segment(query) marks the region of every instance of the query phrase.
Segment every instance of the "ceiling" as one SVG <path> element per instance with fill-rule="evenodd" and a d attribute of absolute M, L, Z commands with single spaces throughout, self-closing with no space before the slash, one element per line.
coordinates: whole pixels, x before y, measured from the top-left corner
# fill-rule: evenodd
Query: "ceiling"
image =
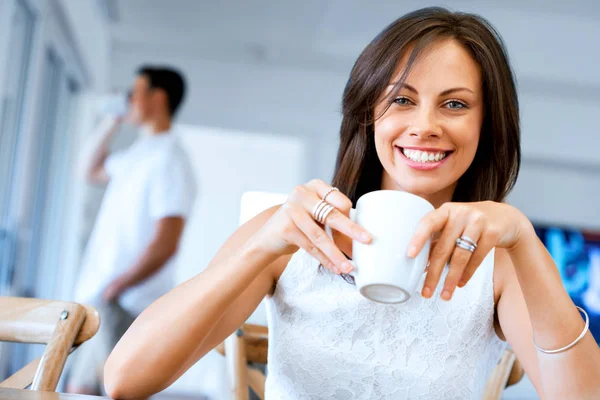
<path fill-rule="evenodd" d="M 301 1 L 277 0 L 104 0 L 113 3 L 115 21 L 111 26 L 113 45 L 122 51 L 144 48 L 153 51 L 174 52 L 192 57 L 218 60 L 275 63 L 323 69 L 348 69 L 364 47 L 381 29 L 400 15 L 423 6 L 424 2 L 416 0 L 305 0 Z M 600 35 L 600 0 L 506 0 L 502 1 L 451 0 L 430 3 L 464 11 L 476 12 L 489 18 L 502 34 L 513 57 L 517 71 L 537 77 L 539 70 L 548 81 L 564 79 L 565 72 L 575 68 L 581 70 L 575 78 L 581 84 L 600 84 L 596 69 L 598 63 L 597 52 L 589 52 L 590 46 L 597 46 L 597 39 Z"/>
<path fill-rule="evenodd" d="M 197 0 L 112 0 L 116 21 L 112 28 L 113 39 L 119 44 L 150 43 L 186 48 L 198 47 L 219 52 L 219 47 L 232 48 L 243 48 L 257 56 L 267 56 L 273 52 L 308 52 L 323 53 L 343 58 L 348 57 L 354 58 L 357 52 L 388 23 L 404 13 L 423 6 L 423 1 L 401 0 L 305 0 L 301 1 L 281 0 L 223 0 L 219 1 Z M 532 0 L 524 1 L 516 0 L 494 1 L 459 0 L 431 3 L 467 11 L 476 11 L 486 15 L 504 12 L 530 14 L 548 18 L 555 16 L 586 19 L 592 22 L 600 22 L 600 2 L 593 0 Z"/>

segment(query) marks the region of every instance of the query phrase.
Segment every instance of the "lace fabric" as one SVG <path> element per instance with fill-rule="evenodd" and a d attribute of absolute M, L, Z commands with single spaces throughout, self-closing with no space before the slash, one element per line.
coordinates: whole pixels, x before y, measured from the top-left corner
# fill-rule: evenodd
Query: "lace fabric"
<path fill-rule="evenodd" d="M 406 304 L 384 305 L 372 302 L 361 296 L 356 288 L 337 276 L 319 268 L 319 262 L 303 251 L 298 251 L 292 258 L 279 280 L 275 293 L 267 302 L 267 313 L 269 324 L 269 353 L 266 399 L 461 399 L 480 399 L 488 377 L 497 363 L 505 345 L 494 333 L 493 250 L 486 258 L 469 283 L 463 289 L 458 289 L 449 303 L 439 299 L 440 283 L 433 298 L 428 301 L 415 292 Z"/>

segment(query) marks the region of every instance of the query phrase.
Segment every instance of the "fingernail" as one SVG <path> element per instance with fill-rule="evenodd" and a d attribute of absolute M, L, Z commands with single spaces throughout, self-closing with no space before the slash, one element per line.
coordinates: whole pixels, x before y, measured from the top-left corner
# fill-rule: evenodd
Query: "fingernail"
<path fill-rule="evenodd" d="M 451 296 L 451 294 L 449 290 L 444 290 L 441 295 L 441 298 L 447 301 L 450 300 Z"/>
<path fill-rule="evenodd" d="M 422 296 L 426 298 L 430 298 L 432 294 L 432 290 L 428 287 L 424 287 L 422 291 Z"/>
<path fill-rule="evenodd" d="M 348 273 L 351 272 L 353 267 L 351 263 L 346 261 L 342 265 L 342 270 L 344 273 Z"/>
<path fill-rule="evenodd" d="M 361 235 L 361 240 L 364 242 L 369 242 L 371 239 L 371 235 L 369 233 L 365 232 L 364 231 Z"/>
<path fill-rule="evenodd" d="M 407 255 L 412 258 L 414 258 L 416 255 L 416 246 L 412 245 L 408 248 L 408 250 Z"/>

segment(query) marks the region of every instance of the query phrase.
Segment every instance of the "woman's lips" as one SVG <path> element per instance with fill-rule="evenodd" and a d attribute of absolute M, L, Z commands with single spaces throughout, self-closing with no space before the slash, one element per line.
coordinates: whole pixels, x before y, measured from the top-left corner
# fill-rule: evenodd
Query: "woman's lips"
<path fill-rule="evenodd" d="M 399 154 L 400 158 L 410 167 L 417 170 L 428 171 L 438 168 L 445 163 L 448 158 L 452 155 L 453 151 L 423 151 L 416 149 L 405 149 L 395 145 L 395 149 Z M 411 158 L 404 153 L 407 151 Z M 430 161 L 432 157 L 434 161 Z"/>

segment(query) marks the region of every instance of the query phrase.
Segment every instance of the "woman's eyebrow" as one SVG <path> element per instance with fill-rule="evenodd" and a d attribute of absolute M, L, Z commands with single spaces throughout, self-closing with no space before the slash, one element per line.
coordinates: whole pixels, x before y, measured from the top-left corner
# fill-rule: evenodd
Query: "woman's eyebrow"
<path fill-rule="evenodd" d="M 440 93 L 440 96 L 444 96 L 453 93 L 461 91 L 467 91 L 471 93 L 474 93 L 474 91 L 466 87 L 457 87 L 453 88 L 447 89 Z M 412 86 L 408 84 L 405 83 L 401 85 L 401 88 L 404 88 L 418 95 L 418 91 Z M 397 85 L 397 81 L 396 83 L 391 83 L 387 86 L 392 87 Z"/>

